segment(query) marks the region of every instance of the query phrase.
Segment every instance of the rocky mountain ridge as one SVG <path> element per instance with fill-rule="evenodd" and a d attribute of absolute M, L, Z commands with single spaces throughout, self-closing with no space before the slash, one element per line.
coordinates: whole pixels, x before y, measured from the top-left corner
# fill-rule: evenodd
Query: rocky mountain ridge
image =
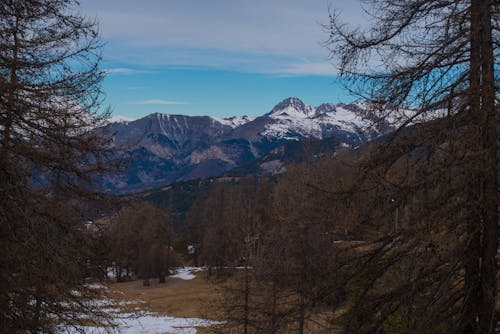
<path fill-rule="evenodd" d="M 308 138 L 323 139 L 335 137 L 339 145 L 350 146 L 359 144 L 391 130 L 391 126 L 385 123 L 365 104 L 332 104 L 326 103 L 316 107 L 306 104 L 299 99 L 291 97 L 281 101 L 269 112 L 260 117 L 238 116 L 220 119 L 208 116 L 194 116 L 159 114 L 152 114 L 137 120 L 112 122 L 100 130 L 104 136 L 111 137 L 114 144 L 124 152 L 119 158 L 127 162 L 127 167 L 121 172 L 105 178 L 102 183 L 109 192 L 128 193 L 166 185 L 177 181 L 215 176 L 259 158 L 289 141 L 298 141 Z"/>

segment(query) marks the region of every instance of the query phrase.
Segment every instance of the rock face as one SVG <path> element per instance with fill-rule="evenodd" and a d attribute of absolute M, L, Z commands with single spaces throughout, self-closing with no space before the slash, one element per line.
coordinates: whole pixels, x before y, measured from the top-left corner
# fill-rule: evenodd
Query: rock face
<path fill-rule="evenodd" d="M 124 152 L 121 157 L 126 163 L 126 167 L 121 172 L 105 178 L 102 183 L 107 190 L 117 193 L 129 193 L 162 186 L 182 180 L 215 176 L 231 169 L 248 163 L 266 154 L 290 141 L 299 141 L 307 138 L 324 139 L 334 137 L 344 146 L 353 146 L 392 130 L 390 126 L 381 121 L 365 104 L 323 104 L 317 107 L 307 105 L 297 98 L 287 98 L 275 106 L 269 113 L 256 118 L 242 116 L 219 119 L 207 116 L 195 116 L 152 114 L 138 120 L 113 122 L 98 130 L 105 136 L 113 138 L 114 144 Z"/>

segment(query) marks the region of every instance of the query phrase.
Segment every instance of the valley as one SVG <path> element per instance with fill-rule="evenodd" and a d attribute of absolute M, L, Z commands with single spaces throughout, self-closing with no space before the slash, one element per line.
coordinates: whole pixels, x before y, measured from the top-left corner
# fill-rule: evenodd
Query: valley
<path fill-rule="evenodd" d="M 499 174 L 500 142 L 500 4 L 498 0 L 431 0 L 291 1 L 287 0 L 175 1 L 141 0 L 1 0 L 0 5 L 0 332 L 11 334 L 383 334 L 494 334 L 500 329 L 500 197 Z"/>

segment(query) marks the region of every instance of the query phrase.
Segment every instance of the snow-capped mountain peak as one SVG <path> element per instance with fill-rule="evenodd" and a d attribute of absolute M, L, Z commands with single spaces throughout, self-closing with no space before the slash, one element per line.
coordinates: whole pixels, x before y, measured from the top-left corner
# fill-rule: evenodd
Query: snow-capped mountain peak
<path fill-rule="evenodd" d="M 324 103 L 322 104 L 316 108 L 315 112 L 315 116 L 318 117 L 319 117 L 326 114 L 333 113 L 336 111 L 336 105 L 335 105 L 331 103 Z"/>
<path fill-rule="evenodd" d="M 266 115 L 273 118 L 290 117 L 296 117 L 301 118 L 314 116 L 314 110 L 315 108 L 311 106 L 306 104 L 298 98 L 294 97 L 289 97 L 279 103 Z"/>
<path fill-rule="evenodd" d="M 374 107 L 366 104 L 322 104 L 316 107 L 306 104 L 297 98 L 287 98 L 279 103 L 268 113 L 260 117 L 238 116 L 219 118 L 204 116 L 172 115 L 155 113 L 130 122 L 111 122 L 99 131 L 105 136 L 112 137 L 117 147 L 125 147 L 129 150 L 126 156 L 129 164 L 125 172 L 107 179 L 106 187 L 119 192 L 130 192 L 167 184 L 181 180 L 219 175 L 228 170 L 248 163 L 285 144 L 287 140 L 299 141 L 305 138 L 334 138 L 338 142 L 353 146 L 387 132 L 392 129 L 391 125 L 383 122 Z"/>
<path fill-rule="evenodd" d="M 306 137 L 314 137 L 320 139 L 329 137 L 335 132 L 342 131 L 352 133 L 365 137 L 371 137 L 378 134 L 373 129 L 374 116 L 370 109 L 362 108 L 356 104 L 337 104 L 325 103 L 315 107 L 304 103 L 298 98 L 291 97 L 284 100 L 276 105 L 267 116 L 273 120 L 266 125 L 266 129 L 260 134 L 267 137 L 299 140 L 298 139 Z"/>

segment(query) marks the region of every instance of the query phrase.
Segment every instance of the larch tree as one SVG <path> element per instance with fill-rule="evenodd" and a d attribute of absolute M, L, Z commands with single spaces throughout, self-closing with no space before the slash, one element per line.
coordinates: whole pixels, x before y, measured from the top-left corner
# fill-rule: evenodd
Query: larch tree
<path fill-rule="evenodd" d="M 232 272 L 231 268 L 238 263 L 242 254 L 242 246 L 244 242 L 244 233 L 239 225 L 242 224 L 243 210 L 238 201 L 240 195 L 237 188 L 234 183 L 228 184 L 222 182 L 214 185 L 209 195 L 203 204 L 201 217 L 203 234 L 200 255 L 204 263 L 209 269 L 209 275 L 215 274 L 216 278 L 223 278 L 229 276 Z"/>
<path fill-rule="evenodd" d="M 500 20 L 500 3 L 495 0 L 365 0 L 368 28 L 351 28 L 341 21 L 340 13 L 332 12 L 329 26 L 330 38 L 327 44 L 348 88 L 375 105 L 399 126 L 399 130 L 380 146 L 360 168 L 378 182 L 378 189 L 384 189 L 385 197 L 396 199 L 397 209 L 406 207 L 408 229 L 397 232 L 378 255 L 372 257 L 371 284 L 363 287 L 364 296 L 378 288 L 375 281 L 397 263 L 399 267 L 418 268 L 409 261 L 417 256 L 428 262 L 416 272 L 408 275 L 407 283 L 397 294 L 394 290 L 381 297 L 360 299 L 353 309 L 359 312 L 364 309 L 372 326 L 368 331 L 387 329 L 389 320 L 402 322 L 400 329 L 404 332 L 427 332 L 434 330 L 448 330 L 465 333 L 494 333 L 496 324 L 495 306 L 498 301 L 496 256 L 498 247 L 498 164 L 499 132 L 498 119 Z M 402 294 L 409 300 L 403 313 L 397 313 L 402 306 L 392 302 Z M 347 328 L 352 331 L 363 332 L 359 324 Z M 435 239 L 442 235 L 437 253 Z M 418 316 L 427 326 L 413 322 Z M 434 256 L 423 254 L 432 248 Z M 438 310 L 444 311 L 439 315 L 429 313 Z M 420 298 L 420 308 L 415 302 Z"/>
<path fill-rule="evenodd" d="M 80 15 L 77 8 L 78 2 L 73 0 L 2 0 L 0 4 L 0 254 L 0 325 L 5 332 L 51 332 L 58 323 L 75 324 L 82 313 L 98 312 L 84 302 L 94 296 L 84 283 L 85 273 L 89 272 L 91 254 L 87 252 L 86 236 L 80 223 L 86 219 L 78 204 L 83 196 L 95 193 L 91 185 L 95 174 L 104 169 L 102 162 L 108 152 L 106 144 L 91 131 L 103 122 L 108 113 L 99 111 L 103 96 L 100 85 L 105 73 L 99 69 L 101 48 L 96 23 Z"/>
<path fill-rule="evenodd" d="M 165 279 L 171 272 L 176 262 L 176 254 L 172 248 L 173 242 L 173 234 L 169 218 L 161 210 L 146 202 L 131 205 L 118 212 L 110 221 L 107 232 L 110 251 L 109 257 L 113 264 L 116 276 L 118 282 L 132 275 L 143 278 L 148 286 L 150 278 L 157 277 L 160 283 L 165 283 Z"/>

